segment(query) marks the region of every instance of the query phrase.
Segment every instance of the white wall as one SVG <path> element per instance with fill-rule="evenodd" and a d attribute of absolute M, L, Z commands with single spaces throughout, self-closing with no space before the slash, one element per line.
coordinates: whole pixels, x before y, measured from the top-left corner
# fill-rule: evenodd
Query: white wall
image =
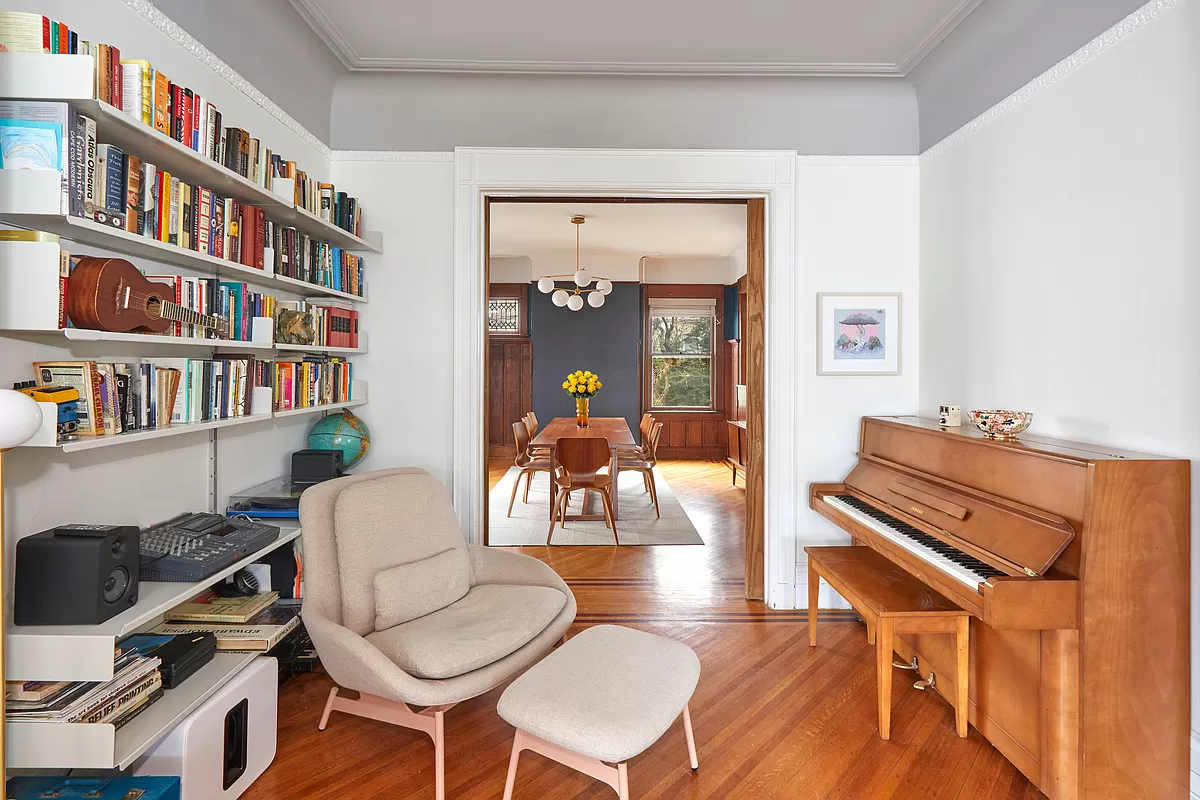
<path fill-rule="evenodd" d="M 370 353 L 357 358 L 358 367 L 370 375 L 370 401 L 361 414 L 373 434 L 373 447 L 359 471 L 397 466 L 415 466 L 427 469 L 450 487 L 452 478 L 453 388 L 453 314 L 452 301 L 454 163 L 452 154 L 399 154 L 413 160 L 346 161 L 336 152 L 331 166 L 335 183 L 352 184 L 370 214 L 371 225 L 384 233 L 384 254 L 367 256 L 369 303 L 362 307 L 361 325 L 369 332 Z M 385 159 L 398 154 L 382 154 Z"/>
<path fill-rule="evenodd" d="M 1200 457 L 1200 373 L 1193 326 L 1200 290 L 1198 227 L 1200 180 L 1200 0 L 1183 0 L 1123 38 L 1113 35 L 1084 50 L 1095 55 L 1018 102 L 1003 104 L 999 115 L 922 156 L 921 361 L 920 403 L 925 412 L 945 401 L 972 407 L 1012 407 L 1034 411 L 1033 432 L 1186 458 Z M 1194 582 L 1192 607 L 1193 721 L 1200 709 L 1199 603 Z M 1200 508 L 1200 495 L 1193 480 L 1192 509 Z M 1200 562 L 1200 550 L 1192 549 L 1193 576 Z"/>
<path fill-rule="evenodd" d="M 801 159 L 797 187 L 799 303 L 796 324 L 802 340 L 796 409 L 800 430 L 797 495 L 804 498 L 797 517 L 796 586 L 798 605 L 806 605 L 807 567 L 803 546 L 849 543 L 849 535 L 807 507 L 809 483 L 839 481 L 855 466 L 861 416 L 870 415 L 897 415 L 917 413 L 920 359 L 918 248 L 918 169 L 915 158 L 885 159 Z M 901 292 L 901 374 L 897 376 L 816 376 L 817 292 Z M 823 584 L 820 607 L 849 607 Z"/>
<path fill-rule="evenodd" d="M 335 149 L 448 151 L 458 146 L 796 150 L 802 153 L 837 154 L 918 154 L 918 113 L 912 86 L 899 79 L 646 77 L 355 73 L 338 80 L 333 99 L 332 143 Z"/>

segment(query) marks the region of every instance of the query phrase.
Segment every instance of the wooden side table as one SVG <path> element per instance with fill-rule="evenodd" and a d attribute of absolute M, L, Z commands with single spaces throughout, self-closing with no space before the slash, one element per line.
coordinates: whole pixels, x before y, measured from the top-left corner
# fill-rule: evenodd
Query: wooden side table
<path fill-rule="evenodd" d="M 879 726 L 881 738 L 889 739 L 894 635 L 899 634 L 948 634 L 955 638 L 956 662 L 954 697 L 956 732 L 963 739 L 968 733 L 969 677 L 969 614 L 871 548 L 864 546 L 804 547 L 808 560 L 808 615 L 810 646 L 817 645 L 817 617 L 819 582 L 822 577 L 867 621 L 868 641 L 876 646 Z"/>

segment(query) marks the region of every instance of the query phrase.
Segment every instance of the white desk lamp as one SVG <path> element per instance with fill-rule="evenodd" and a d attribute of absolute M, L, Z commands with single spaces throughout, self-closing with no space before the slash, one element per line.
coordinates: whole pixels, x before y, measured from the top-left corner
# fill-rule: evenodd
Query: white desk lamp
<path fill-rule="evenodd" d="M 13 390 L 0 389 L 0 548 L 4 546 L 4 514 L 3 451 L 25 444 L 42 426 L 42 411 L 37 402 L 27 395 Z M 4 710 L 0 704 L 0 776 L 5 774 Z M 0 674 L 4 673 L 3 617 L 0 615 Z M 0 550 L 0 598 L 3 598 L 3 549 Z"/>

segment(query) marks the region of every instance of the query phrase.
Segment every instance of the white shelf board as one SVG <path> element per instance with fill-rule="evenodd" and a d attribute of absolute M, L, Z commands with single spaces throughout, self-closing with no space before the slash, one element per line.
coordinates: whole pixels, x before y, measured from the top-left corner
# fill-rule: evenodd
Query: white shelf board
<path fill-rule="evenodd" d="M 259 653 L 218 652 L 211 661 L 185 680 L 174 689 L 166 690 L 161 698 L 119 729 L 107 724 L 52 723 L 46 722 L 10 722 L 6 724 L 7 767 L 37 769 L 123 769 L 129 766 L 226 683 L 253 662 Z"/>
<path fill-rule="evenodd" d="M 112 435 L 82 437 L 76 440 L 56 445 L 65 452 L 74 452 L 193 433 L 269 420 L 270 414 L 244 416 L 198 423 L 172 425 L 159 428 Z"/>
<path fill-rule="evenodd" d="M 138 601 L 134 607 L 98 625 L 63 625 L 17 626 L 10 623 L 6 628 L 7 648 L 5 670 L 7 680 L 109 680 L 112 676 L 113 653 L 116 641 L 153 623 L 167 610 L 190 599 L 250 563 L 298 538 L 302 532 L 297 529 L 283 530 L 274 542 L 198 582 L 170 582 L 148 581 L 140 583 Z"/>
<path fill-rule="evenodd" d="M 15 338 L 65 339 L 71 342 L 105 342 L 192 347 L 231 349 L 254 349 L 269 350 L 273 348 L 273 343 L 248 341 L 133 333 L 122 333 L 73 328 L 43 331 L 37 330 L 8 330 L 0 331 L 3 335 Z"/>
<path fill-rule="evenodd" d="M 0 221 L 20 227 L 52 233 L 76 243 L 102 248 L 132 256 L 146 258 L 226 279 L 236 280 L 298 294 L 320 294 L 347 299 L 359 303 L 367 303 L 365 298 L 241 264 L 100 224 L 90 220 L 66 215 L 11 213 L 0 211 Z M 69 242 L 64 247 L 71 252 L 79 252 Z M 301 291 L 291 287 L 303 287 Z"/>
<path fill-rule="evenodd" d="M 301 280 L 282 275 L 274 275 L 275 281 L 290 286 L 302 287 L 304 291 L 297 294 L 316 293 L 344 299 L 357 303 L 364 304 L 368 302 L 366 297 L 324 287 Z"/>
<path fill-rule="evenodd" d="M 320 412 L 329 412 L 361 406 L 367 403 L 367 399 L 356 399 L 350 401 L 284 410 L 274 412 L 274 417 L 286 417 L 297 416 Z"/>
<path fill-rule="evenodd" d="M 368 350 L 364 347 L 353 348 L 307 345 L 275 344 L 275 349 L 279 351 L 290 352 L 323 353 L 334 355 L 343 355 L 364 354 Z"/>

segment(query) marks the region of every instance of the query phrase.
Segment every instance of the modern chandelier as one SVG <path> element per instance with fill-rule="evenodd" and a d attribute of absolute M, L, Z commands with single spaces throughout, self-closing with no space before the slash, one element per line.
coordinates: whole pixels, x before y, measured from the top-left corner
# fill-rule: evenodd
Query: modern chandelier
<path fill-rule="evenodd" d="M 611 281 L 605 278 L 595 279 L 595 288 L 589 288 L 594 279 L 590 272 L 580 265 L 580 227 L 586 221 L 582 215 L 576 215 L 571 218 L 571 222 L 576 226 L 576 270 L 573 275 L 564 275 L 543 277 L 538 280 L 537 287 L 542 293 L 551 294 L 551 299 L 555 306 L 561 307 L 565 306 L 572 311 L 582 310 L 585 295 L 587 304 L 594 308 L 599 308 L 605 303 L 605 296 L 612 291 L 613 285 Z M 560 288 L 556 286 L 556 279 L 571 280 L 574 285 L 568 288 Z"/>

